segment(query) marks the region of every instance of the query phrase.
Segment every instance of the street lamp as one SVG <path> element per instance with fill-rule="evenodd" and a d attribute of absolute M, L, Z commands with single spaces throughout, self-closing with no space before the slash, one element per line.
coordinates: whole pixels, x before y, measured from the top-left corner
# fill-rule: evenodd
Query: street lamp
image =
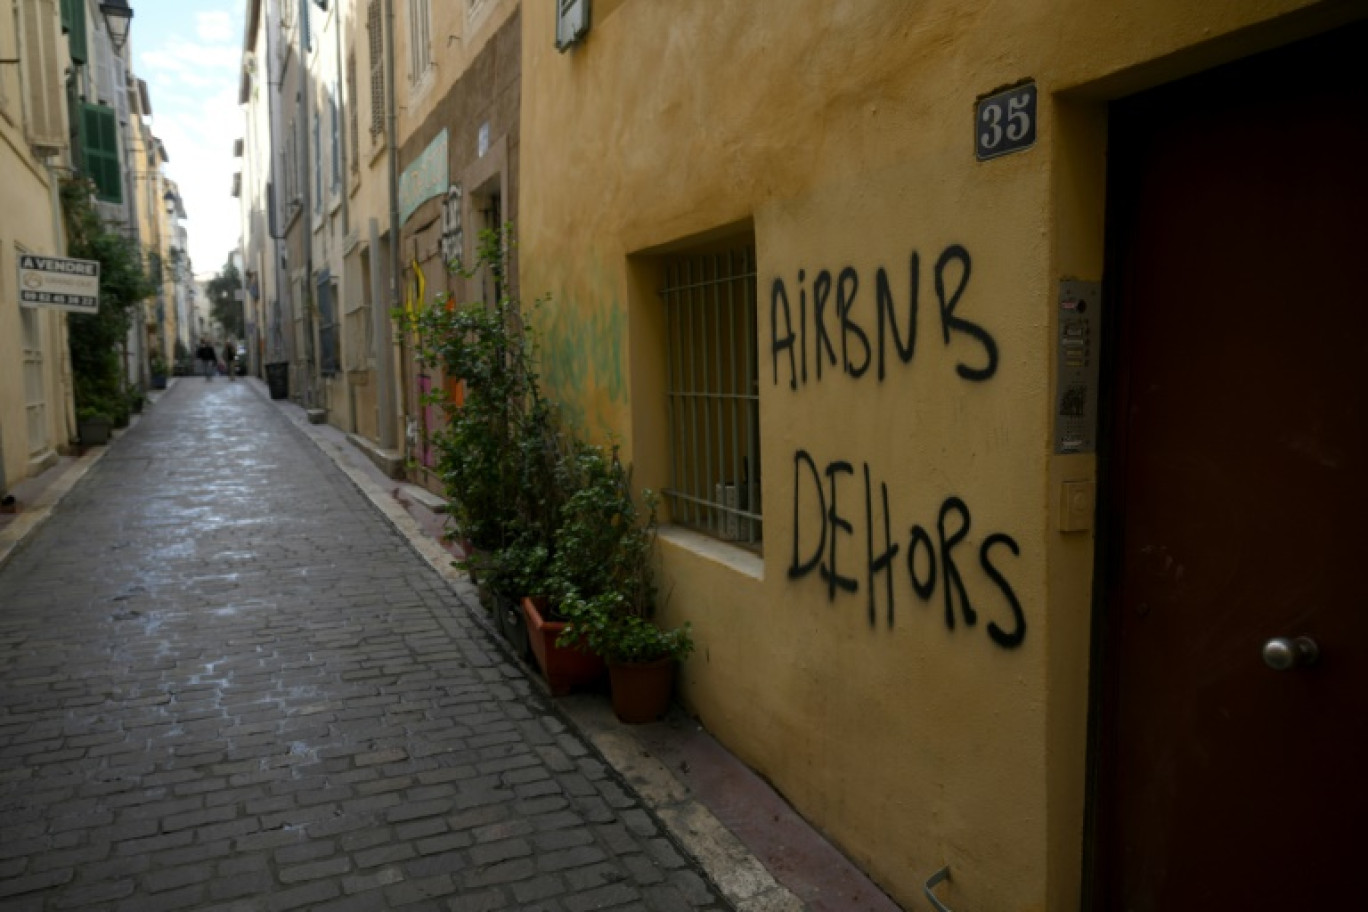
<path fill-rule="evenodd" d="M 169 216 L 175 217 L 177 213 L 178 203 L 179 201 L 177 196 L 172 190 L 167 190 L 163 197 L 166 211 Z"/>
<path fill-rule="evenodd" d="M 116 54 L 122 52 L 127 39 L 133 11 L 129 6 L 127 0 L 103 0 L 99 7 L 102 14 Z"/>

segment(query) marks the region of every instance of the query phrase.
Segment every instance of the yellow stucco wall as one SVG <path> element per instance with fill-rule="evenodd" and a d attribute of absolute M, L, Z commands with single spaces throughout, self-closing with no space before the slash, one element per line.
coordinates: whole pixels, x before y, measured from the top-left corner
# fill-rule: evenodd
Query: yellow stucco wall
<path fill-rule="evenodd" d="M 9 94 L 5 107 L 0 107 L 0 173 L 8 176 L 0 182 L 0 213 L 12 214 L 0 217 L 0 329 L 0 470 L 7 489 L 46 468 L 54 452 L 65 452 L 73 429 L 65 314 L 49 308 L 34 309 L 41 343 L 44 404 L 43 412 L 46 446 L 39 452 L 30 452 L 21 309 L 18 300 L 18 250 L 45 255 L 64 255 L 54 196 L 53 177 L 30 156 L 22 133 L 8 118 L 17 114 L 19 100 L 12 83 L 4 88 Z"/>
<path fill-rule="evenodd" d="M 1092 535 L 1057 531 L 1059 483 L 1094 478 L 1093 457 L 1052 455 L 1054 311 L 1059 280 L 1102 278 L 1107 100 L 1365 15 L 1364 3 L 1257 2 L 898 2 L 873 0 L 730 3 L 601 2 L 586 42 L 557 54 L 551 3 L 524 7 L 521 277 L 524 298 L 551 296 L 543 317 L 550 384 L 584 431 L 621 435 L 643 486 L 665 481 L 661 383 L 662 337 L 652 264 L 658 248 L 732 224 L 752 230 L 758 258 L 759 362 L 765 527 L 763 558 L 672 529 L 661 544 L 667 622 L 692 620 L 699 648 L 682 673 L 687 700 L 714 734 L 766 776 L 900 901 L 919 907 L 922 882 L 947 863 L 953 878 L 940 891 L 953 909 L 1076 909 L 1083 864 Z M 808 322 L 808 379 L 794 376 L 772 320 L 775 282 L 782 282 L 796 332 L 800 300 L 822 271 L 859 279 L 851 314 L 871 345 L 871 364 L 859 378 L 842 370 L 840 321 L 829 304 L 826 320 L 836 356 L 816 379 L 816 329 Z M 1039 86 L 1039 138 L 1032 149 L 980 164 L 973 153 L 975 99 L 1026 78 Z M 903 334 L 917 256 L 917 346 L 906 364 L 886 341 L 886 376 L 878 378 L 876 275 L 886 269 Z M 820 539 L 834 477 L 842 519 L 834 571 L 855 581 L 857 592 L 834 591 L 809 561 Z M 884 552 L 883 485 L 891 540 L 900 547 L 888 570 L 875 574 L 871 620 L 869 556 Z M 957 575 L 978 616 L 972 627 L 959 597 L 946 610 L 947 581 Z M 936 554 L 936 583 L 924 600 L 915 590 Z M 857 374 L 864 349 L 848 335 Z M 967 380 L 960 366 L 989 375 Z M 891 621 L 885 579 L 893 578 Z"/>

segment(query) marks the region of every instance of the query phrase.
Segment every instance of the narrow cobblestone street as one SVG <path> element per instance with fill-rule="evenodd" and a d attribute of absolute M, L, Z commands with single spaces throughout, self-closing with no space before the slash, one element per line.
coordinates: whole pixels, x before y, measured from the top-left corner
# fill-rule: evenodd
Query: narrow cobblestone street
<path fill-rule="evenodd" d="M 450 910 L 723 909 L 728 907 L 635 796 L 560 717 L 436 574 L 325 455 L 303 438 L 253 384 L 183 378 L 102 458 L 0 572 L 0 909 L 446 909 Z"/>

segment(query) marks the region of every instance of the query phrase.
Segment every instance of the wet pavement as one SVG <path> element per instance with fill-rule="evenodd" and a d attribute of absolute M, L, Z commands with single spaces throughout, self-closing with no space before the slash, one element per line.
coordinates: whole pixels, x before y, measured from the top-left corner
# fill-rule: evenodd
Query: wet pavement
<path fill-rule="evenodd" d="M 727 909 L 733 907 L 655 813 L 479 623 L 454 586 L 260 390 L 260 383 L 182 379 L 90 468 L 0 567 L 0 909 L 445 910 Z"/>

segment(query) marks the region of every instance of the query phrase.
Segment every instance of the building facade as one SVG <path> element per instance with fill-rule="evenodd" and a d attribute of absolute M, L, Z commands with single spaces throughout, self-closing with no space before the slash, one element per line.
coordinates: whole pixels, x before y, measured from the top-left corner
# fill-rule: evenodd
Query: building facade
<path fill-rule="evenodd" d="M 1355 821 L 1363 815 L 1365 633 L 1347 571 L 1363 546 L 1366 389 L 1355 375 L 1368 313 L 1352 273 L 1365 190 L 1363 95 L 1364 2 L 1101 5 L 1072 0 L 961 3 L 827 2 L 368 0 L 323 4 L 253 0 L 244 50 L 244 241 L 249 299 L 261 317 L 263 359 L 293 362 L 291 393 L 412 480 L 437 487 L 423 442 L 436 422 L 420 395 L 444 379 L 422 374 L 392 312 L 445 294 L 474 301 L 490 291 L 446 269 L 472 258 L 480 229 L 516 226 L 515 292 L 537 309 L 543 381 L 580 435 L 620 442 L 638 485 L 663 493 L 661 621 L 691 624 L 698 647 L 679 675 L 686 706 L 903 904 L 917 908 L 929 889 L 951 908 L 1026 909 L 1234 907 L 1350 904 Z M 325 36 L 303 66 L 287 65 L 305 13 Z M 1287 825 L 1263 827 L 1270 792 Z M 1303 874 L 1279 880 L 1246 875 L 1282 866 Z M 308 99 L 303 114 L 270 87 Z"/>
<path fill-rule="evenodd" d="M 928 880 L 948 907 L 973 909 L 1282 908 L 1303 893 L 1325 906 L 1352 905 L 1352 821 L 1366 809 L 1352 767 L 1363 762 L 1363 624 L 1344 568 L 1367 543 L 1360 525 L 1366 384 L 1348 374 L 1364 339 L 1363 291 L 1351 274 L 1365 196 L 1362 119 L 1341 117 L 1363 90 L 1364 3 L 1189 4 L 796 2 L 778 3 L 604 1 L 524 6 L 519 237 L 523 296 L 550 298 L 543 314 L 547 380 L 586 434 L 621 438 L 640 484 L 663 492 L 670 522 L 660 536 L 666 622 L 691 621 L 699 648 L 681 670 L 685 700 L 702 721 L 905 905 L 920 908 Z M 1308 294 L 1317 302 L 1314 353 L 1287 337 L 1286 306 Z M 1268 789 L 1297 805 L 1277 827 L 1265 827 Z M 1310 662 L 1299 636 L 1319 642 L 1322 660 Z"/>
<path fill-rule="evenodd" d="M 0 174 L 0 212 L 8 214 L 0 220 L 0 358 L 0 493 L 52 464 L 74 431 L 71 384 L 66 349 L 66 316 L 59 310 L 19 306 L 19 256 L 26 254 L 61 256 L 65 251 L 57 181 L 69 147 L 67 109 L 61 74 L 71 59 L 60 29 L 59 11 L 54 3 L 27 2 L 0 17 L 0 57 L 20 63 L 0 66 Z"/>
<path fill-rule="evenodd" d="M 398 216 L 405 308 L 444 296 L 454 301 L 489 300 L 497 291 L 487 273 L 464 278 L 455 267 L 475 262 L 481 230 L 500 232 L 518 220 L 518 157 L 520 124 L 521 14 L 518 2 L 440 4 L 416 0 L 405 5 L 397 27 L 396 67 L 400 86 Z M 412 479 L 438 491 L 442 483 L 433 471 L 436 455 L 426 443 L 442 423 L 441 409 L 425 400 L 428 393 L 445 380 L 417 362 L 414 339 L 405 339 L 399 358 L 405 435 L 404 450 Z M 516 294 L 516 252 L 509 250 L 510 293 Z M 444 50 L 432 38 L 449 35 Z"/>
<path fill-rule="evenodd" d="M 24 254 L 58 257 L 68 254 L 60 188 L 66 179 L 86 180 L 96 214 L 108 230 L 130 236 L 152 261 L 167 254 L 164 243 L 148 240 L 167 223 L 160 199 L 164 150 L 151 137 L 141 116 L 150 109 L 145 85 L 131 76 L 125 46 L 112 39 L 104 12 L 97 0 L 11 0 L 0 22 L 0 188 L 0 321 L 6 328 L 0 335 L 0 491 L 51 466 L 75 439 L 76 429 L 66 310 L 62 305 L 20 306 L 18 260 Z M 146 303 L 120 352 L 124 384 L 144 388 L 150 339 L 159 345 L 168 326 L 174 335 L 175 315 L 160 316 L 159 297 Z M 158 205 L 149 215 L 142 197 L 157 195 Z"/>

